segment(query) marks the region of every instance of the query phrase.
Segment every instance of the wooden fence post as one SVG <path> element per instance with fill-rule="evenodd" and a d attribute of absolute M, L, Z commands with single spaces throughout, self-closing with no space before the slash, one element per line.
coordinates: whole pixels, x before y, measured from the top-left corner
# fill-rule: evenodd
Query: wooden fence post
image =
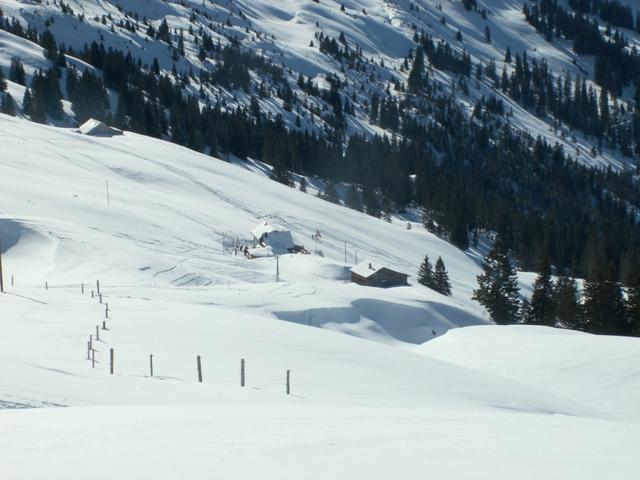
<path fill-rule="evenodd" d="M 110 348 L 110 374 L 113 375 L 114 373 L 114 349 L 112 348 Z"/>
<path fill-rule="evenodd" d="M 94 298 L 94 292 L 95 291 L 91 290 L 91 298 Z"/>
<path fill-rule="evenodd" d="M 106 325 L 106 320 L 103 320 L 102 325 L 102 330 L 107 330 Z"/>
<path fill-rule="evenodd" d="M 109 311 L 109 307 L 107 302 L 105 305 L 105 318 L 109 318 L 108 315 Z"/>
<path fill-rule="evenodd" d="M 91 345 L 91 341 L 88 341 L 87 344 L 87 360 L 90 360 Z"/>
<path fill-rule="evenodd" d="M 97 294 L 100 294 L 100 284 L 99 280 L 96 280 L 96 290 Z"/>
<path fill-rule="evenodd" d="M 153 363 L 153 354 L 150 354 L 149 358 L 150 360 L 150 365 L 149 363 L 150 369 L 150 376 L 152 377 L 154 376 Z"/>
<path fill-rule="evenodd" d="M 100 341 L 99 334 L 99 325 L 96 325 L 96 341 Z"/>
<path fill-rule="evenodd" d="M 102 299 L 102 295 L 103 294 L 99 293 L 99 303 L 101 304 L 103 303 Z"/>
<path fill-rule="evenodd" d="M 290 370 L 287 370 L 286 373 L 286 394 L 289 395 L 290 393 Z"/>
<path fill-rule="evenodd" d="M 81 294 L 85 295 L 84 294 L 84 283 L 81 283 Z"/>
<path fill-rule="evenodd" d="M 93 349 L 91 350 L 92 354 L 92 368 L 95 368 L 95 349 Z"/>
<path fill-rule="evenodd" d="M 2 249 L 1 240 L 0 243 L 0 293 L 4 293 L 4 281 L 2 263 Z"/>
<path fill-rule="evenodd" d="M 45 290 L 48 290 L 48 283 L 49 282 L 45 281 Z"/>
<path fill-rule="evenodd" d="M 199 383 L 202 383 L 203 379 L 202 378 L 202 374 L 201 357 L 199 354 L 197 357 L 197 361 L 198 379 Z"/>
<path fill-rule="evenodd" d="M 241 364 L 240 379 L 241 387 L 245 387 L 245 359 L 241 359 Z"/>

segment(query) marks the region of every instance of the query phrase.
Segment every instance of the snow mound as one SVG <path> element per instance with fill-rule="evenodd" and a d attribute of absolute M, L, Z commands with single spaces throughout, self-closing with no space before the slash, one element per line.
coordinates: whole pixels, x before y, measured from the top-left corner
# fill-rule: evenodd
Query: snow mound
<path fill-rule="evenodd" d="M 599 336 L 566 330 L 535 326 L 475 326 L 450 331 L 445 335 L 420 347 L 419 351 L 430 357 L 547 390 L 558 395 L 607 412 L 617 417 L 640 419 L 640 339 L 627 337 Z"/>

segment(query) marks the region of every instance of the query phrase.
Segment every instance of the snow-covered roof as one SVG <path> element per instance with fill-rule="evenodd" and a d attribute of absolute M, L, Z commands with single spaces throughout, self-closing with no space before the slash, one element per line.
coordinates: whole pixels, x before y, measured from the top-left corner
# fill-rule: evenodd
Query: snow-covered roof
<path fill-rule="evenodd" d="M 351 272 L 352 272 L 361 277 L 367 278 L 381 270 L 388 267 L 376 263 L 369 260 L 366 260 L 351 268 Z"/>
<path fill-rule="evenodd" d="M 275 224 L 271 224 L 267 222 L 263 222 L 254 228 L 250 233 L 258 240 L 264 233 L 279 232 L 286 232 L 289 230 L 284 227 L 280 225 Z"/>
<path fill-rule="evenodd" d="M 85 135 L 104 136 L 118 135 L 123 134 L 121 130 L 111 127 L 100 121 L 95 119 L 89 119 L 78 128 L 79 132 Z"/>

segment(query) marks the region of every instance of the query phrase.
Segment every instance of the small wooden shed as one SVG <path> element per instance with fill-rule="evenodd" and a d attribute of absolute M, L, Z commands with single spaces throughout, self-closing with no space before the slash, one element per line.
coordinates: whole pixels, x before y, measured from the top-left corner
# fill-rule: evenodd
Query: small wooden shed
<path fill-rule="evenodd" d="M 408 285 L 408 275 L 374 263 L 367 260 L 355 266 L 351 269 L 351 281 L 360 285 L 385 288 L 390 287 Z"/>
<path fill-rule="evenodd" d="M 91 136 L 106 137 L 110 137 L 116 135 L 121 135 L 123 134 L 122 130 L 111 127 L 100 121 L 95 119 L 89 119 L 79 127 L 76 131 L 81 134 Z"/>

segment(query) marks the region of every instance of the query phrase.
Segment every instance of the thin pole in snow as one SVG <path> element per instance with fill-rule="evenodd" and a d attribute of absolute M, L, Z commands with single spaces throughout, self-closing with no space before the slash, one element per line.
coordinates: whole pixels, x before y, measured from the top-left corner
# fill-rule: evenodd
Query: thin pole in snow
<path fill-rule="evenodd" d="M 1 240 L 0 242 L 0 293 L 4 293 L 4 282 L 3 278 L 2 259 L 2 249 Z"/>
<path fill-rule="evenodd" d="M 154 373 L 153 370 L 153 354 L 150 354 L 149 358 L 150 360 L 150 365 L 149 363 L 150 369 L 150 375 L 152 378 Z"/>
<path fill-rule="evenodd" d="M 279 264 L 279 257 L 280 256 L 276 255 L 276 282 L 278 282 L 280 281 Z"/>
<path fill-rule="evenodd" d="M 199 383 L 202 383 L 203 380 L 202 373 L 201 357 L 199 354 L 197 357 L 197 361 L 198 379 Z"/>
<path fill-rule="evenodd" d="M 107 179 L 106 181 L 105 179 L 106 185 L 106 190 L 107 204 L 110 205 L 109 185 L 108 180 Z"/>
<path fill-rule="evenodd" d="M 114 373 L 114 349 L 112 348 L 110 348 L 110 374 L 113 375 Z"/>
<path fill-rule="evenodd" d="M 290 370 L 286 370 L 286 394 L 289 395 L 290 395 Z"/>
<path fill-rule="evenodd" d="M 245 387 L 245 359 L 241 359 L 241 364 L 240 377 L 241 387 Z"/>

